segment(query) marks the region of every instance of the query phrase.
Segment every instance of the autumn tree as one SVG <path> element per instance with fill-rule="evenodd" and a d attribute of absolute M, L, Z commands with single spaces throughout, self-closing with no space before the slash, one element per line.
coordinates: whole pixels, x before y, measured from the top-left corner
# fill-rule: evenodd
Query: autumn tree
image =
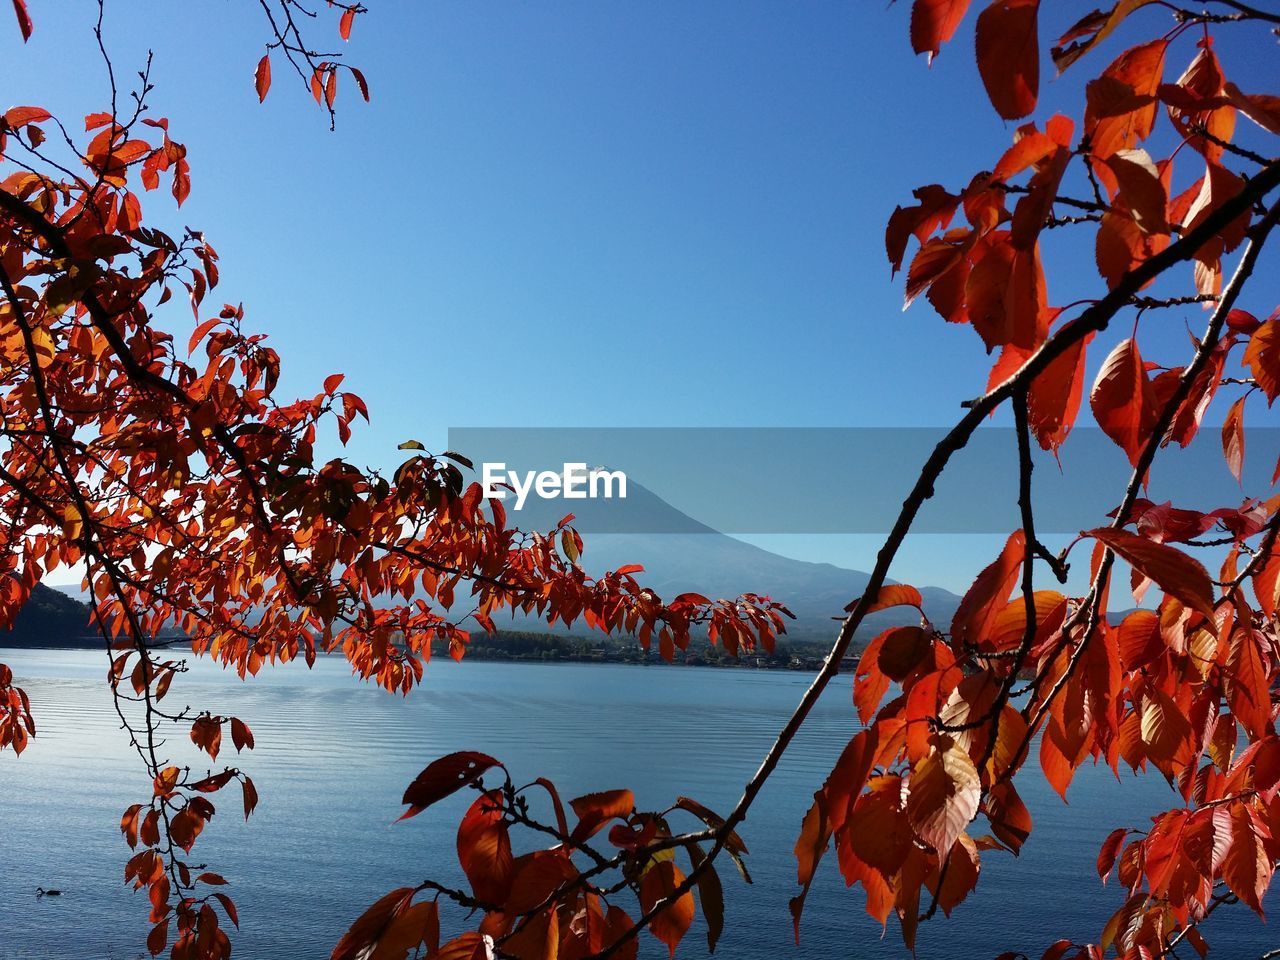
<path fill-rule="evenodd" d="M 565 801 L 547 779 L 517 786 L 498 758 L 470 751 L 432 760 L 404 793 L 405 818 L 462 789 L 476 794 L 457 831 L 464 888 L 410 877 L 366 910 L 334 949 L 333 958 L 631 957 L 646 930 L 675 952 L 701 909 L 712 950 L 726 918 L 720 871 L 726 857 L 747 877 L 740 826 L 870 613 L 891 607 L 916 608 L 920 623 L 884 631 L 864 649 L 853 687 L 860 729 L 839 755 L 799 829 L 796 933 L 819 859 L 834 846 L 840 870 L 882 924 L 894 915 L 909 948 L 920 923 L 957 908 L 977 883 L 981 857 L 1016 854 L 1033 834 L 1018 783 L 1042 774 L 1061 794 L 1086 761 L 1161 774 L 1181 803 L 1148 825 L 1118 824 L 1098 856 L 1101 877 L 1118 872 L 1123 901 L 1094 944 L 1049 944 L 1043 959 L 1163 956 L 1184 942 L 1206 954 L 1205 919 L 1238 900 L 1259 913 L 1280 849 L 1280 741 L 1274 730 L 1280 591 L 1280 499 L 1270 489 L 1206 512 L 1154 501 L 1148 474 L 1162 449 L 1187 445 L 1222 404 L 1225 468 L 1243 475 L 1245 406 L 1269 406 L 1280 393 L 1280 313 L 1247 292 L 1280 214 L 1280 162 L 1272 158 L 1280 98 L 1230 81 L 1213 43 L 1218 32 L 1275 32 L 1280 15 L 1233 0 L 1210 0 L 1203 11 L 1152 0 L 1124 0 L 1066 27 L 1048 55 L 1069 84 L 1094 63 L 1081 116 L 1029 119 L 992 156 L 992 168 L 924 187 L 889 219 L 885 245 L 894 272 L 906 264 L 906 301 L 921 297 L 948 322 L 970 324 L 995 358 L 982 391 L 920 469 L 861 596 L 850 602 L 827 661 L 731 810 L 720 815 L 683 796 L 661 811 L 638 811 L 629 789 L 611 789 Z M 567 521 L 551 531 L 520 533 L 465 475 L 466 458 L 406 444 L 408 459 L 391 475 L 314 455 L 319 430 L 347 439 L 365 404 L 334 374 L 312 398 L 277 398 L 280 359 L 237 306 L 205 306 L 219 278 L 214 247 L 194 230 L 175 236 L 143 220 L 140 194 L 164 184 L 180 205 L 192 182 L 186 150 L 146 108 L 149 72 L 131 97 L 119 92 L 104 49 L 111 99 L 78 130 L 34 106 L 5 112 L 0 220 L 0 492 L 4 513 L 0 617 L 11 618 L 44 575 L 83 563 L 118 709 L 151 783 L 123 813 L 127 881 L 149 893 L 152 953 L 181 958 L 226 958 L 237 913 L 219 874 L 193 869 L 188 857 L 225 790 L 238 785 L 248 816 L 257 794 L 240 767 L 200 775 L 168 763 L 159 741 L 177 727 L 216 761 L 227 731 L 237 752 L 255 743 L 243 721 L 164 705 L 182 665 L 156 638 L 178 629 L 192 650 L 250 675 L 275 662 L 340 650 L 359 676 L 404 693 L 421 681 L 434 643 L 464 656 L 469 618 L 487 631 L 503 609 L 634 635 L 670 659 L 697 626 L 732 652 L 773 643 L 787 611 L 768 597 L 659 599 L 628 566 L 593 580 L 578 565 L 583 543 Z M 888 579 L 899 547 L 954 456 L 991 415 L 1008 407 L 1017 436 L 1020 527 L 974 581 L 950 625 L 929 623 L 918 590 Z M 1134 331 L 1106 356 L 1088 397 L 1091 415 L 1133 465 L 1111 513 L 1056 555 L 1036 536 L 1032 444 L 1061 455 L 1082 408 L 1092 337 L 1119 321 Z M 1036 113 L 1042 63 L 1038 0 L 993 0 L 976 15 L 976 64 L 996 113 L 1018 122 Z M 341 87 L 368 98 L 365 75 L 305 39 L 314 21 L 295 0 L 262 0 L 268 47 L 253 76 L 260 99 L 287 69 L 333 120 Z M 1047 230 L 1071 232 L 1095 253 L 1098 295 L 1055 307 L 1040 240 Z M 914 0 L 909 33 L 915 51 L 937 56 L 968 13 L 968 0 Z M 1205 314 L 1185 358 L 1160 365 L 1143 358 L 1142 335 L 1177 308 Z M 27 699 L 0 666 L 0 744 L 21 751 L 36 728 Z M 1109 616 L 1118 561 L 1132 571 L 1128 588 L 1153 602 L 1118 621 Z M 194 312 L 190 335 L 169 334 L 156 319 L 175 297 Z M 361 4 L 328 4 L 344 41 L 367 11 Z M 1070 563 L 1089 569 L 1083 596 L 1062 593 Z M 1226 554 L 1214 576 L 1192 553 L 1203 548 Z M 1118 50 L 1114 35 L 1136 31 L 1146 40 Z M 23 36 L 34 28 L 22 0 L 14 1 Z"/>

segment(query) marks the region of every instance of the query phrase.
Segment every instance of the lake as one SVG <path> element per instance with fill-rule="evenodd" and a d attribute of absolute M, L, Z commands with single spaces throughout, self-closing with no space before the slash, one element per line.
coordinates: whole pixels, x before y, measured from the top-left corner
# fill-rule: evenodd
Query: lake
<path fill-rule="evenodd" d="M 431 663 L 423 688 L 401 699 L 352 679 L 345 660 L 323 657 L 310 672 L 300 663 L 268 670 L 246 683 L 204 661 L 176 680 L 166 702 L 241 716 L 254 730 L 258 748 L 239 759 L 262 794 L 258 811 L 247 824 L 239 812 L 239 792 L 228 793 L 193 853 L 231 881 L 243 925 L 233 953 L 254 960 L 323 960 L 354 917 L 383 892 L 427 878 L 457 880 L 454 832 L 469 796 L 461 795 L 395 826 L 404 787 L 430 760 L 456 749 L 479 749 L 504 760 L 519 784 L 543 774 L 556 782 L 565 798 L 622 785 L 634 789 L 640 809 L 662 809 L 683 793 L 726 812 L 812 677 L 795 672 L 593 664 Z M 32 700 L 40 734 L 21 758 L 0 754 L 0 960 L 124 960 L 145 955 L 146 902 L 121 882 L 127 849 L 117 828 L 121 811 L 151 790 L 115 721 L 104 682 L 106 655 L 91 651 L 0 650 Z M 1099 843 L 1115 825 L 1144 825 L 1150 815 L 1179 801 L 1158 776 L 1118 783 L 1107 769 L 1080 771 L 1064 805 L 1031 768 L 1019 783 L 1037 826 L 1020 859 L 988 852 L 978 889 L 950 920 L 940 916 L 921 926 L 918 957 L 977 960 L 1016 948 L 1036 956 L 1058 936 L 1093 940 L 1122 897 L 1114 885 L 1100 887 L 1094 868 Z M 802 814 L 856 724 L 847 675 L 836 679 L 741 828 L 755 885 L 747 887 L 725 861 L 726 929 L 716 955 L 734 959 L 906 957 L 895 922 L 885 932 L 865 914 L 862 890 L 848 891 L 829 856 L 809 897 L 800 947 L 793 945 L 787 901 L 796 891 L 793 847 Z M 1222 909 L 1204 928 L 1216 958 L 1255 958 L 1280 941 L 1244 907 Z M 695 927 L 679 955 L 705 956 L 705 938 Z M 184 734 L 172 743 L 173 757 L 195 763 Z M 648 935 L 642 956 L 663 958 L 667 952 Z M 36 900 L 36 886 L 62 888 L 60 898 Z M 218 765 L 237 762 L 228 735 Z"/>

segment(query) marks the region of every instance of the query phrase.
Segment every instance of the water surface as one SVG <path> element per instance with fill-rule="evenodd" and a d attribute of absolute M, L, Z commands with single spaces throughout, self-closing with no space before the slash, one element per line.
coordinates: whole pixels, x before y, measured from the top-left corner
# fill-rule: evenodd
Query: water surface
<path fill-rule="evenodd" d="M 432 759 L 456 749 L 479 749 L 503 759 L 520 783 L 542 774 L 556 781 L 566 799 L 592 790 L 631 786 L 642 809 L 663 809 L 682 793 L 727 811 L 812 677 L 794 672 L 585 664 L 431 663 L 424 687 L 403 699 L 354 681 L 344 660 L 323 658 L 310 672 L 301 663 L 270 669 L 246 683 L 206 662 L 175 682 L 165 706 L 186 704 L 246 719 L 258 746 L 238 760 L 257 784 L 262 800 L 252 821 L 243 822 L 236 792 L 213 798 L 221 807 L 193 853 L 230 879 L 244 928 L 235 940 L 235 956 L 260 960 L 323 960 L 355 915 L 388 889 L 425 879 L 458 880 L 454 839 L 464 794 L 394 827 L 404 786 Z M 138 957 L 147 931 L 145 898 L 122 885 L 126 848 L 117 827 L 121 811 L 151 790 L 115 721 L 103 679 L 106 657 L 93 651 L 0 651 L 32 698 L 40 735 L 21 758 L 0 754 L 0 960 L 121 960 Z M 1064 805 L 1035 774 L 1020 782 L 1036 828 L 1021 857 L 987 853 L 978 890 L 950 919 L 939 917 L 922 926 L 917 956 L 942 960 L 978 960 L 1015 948 L 1036 956 L 1058 936 L 1092 940 L 1122 899 L 1114 884 L 1101 888 L 1093 868 L 1099 844 L 1113 826 L 1136 824 L 1179 801 L 1158 776 L 1118 784 L 1108 769 L 1080 771 Z M 848 891 L 829 857 L 809 898 L 800 946 L 793 945 L 787 900 L 796 891 L 793 846 L 800 818 L 855 724 L 847 675 L 834 682 L 741 828 L 756 884 L 747 888 L 728 864 L 721 871 L 728 901 L 725 933 L 716 955 L 736 960 L 906 957 L 894 920 L 886 933 L 864 913 L 861 890 Z M 1221 910 L 1204 929 L 1219 958 L 1255 958 L 1280 940 L 1242 907 Z M 695 928 L 681 956 L 705 956 L 704 932 Z M 174 757 L 197 764 L 187 742 L 170 744 Z M 35 886 L 62 888 L 61 898 L 35 900 Z M 644 956 L 666 956 L 650 937 Z"/>

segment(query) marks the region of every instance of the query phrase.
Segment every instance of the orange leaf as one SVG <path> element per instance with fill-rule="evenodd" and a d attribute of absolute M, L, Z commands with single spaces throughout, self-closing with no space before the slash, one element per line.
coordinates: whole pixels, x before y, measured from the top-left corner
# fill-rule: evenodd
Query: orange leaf
<path fill-rule="evenodd" d="M 33 123 L 38 123 L 50 119 L 51 115 L 46 109 L 29 106 L 16 106 L 6 111 L 3 116 L 5 122 L 10 128 L 15 129 Z"/>
<path fill-rule="evenodd" d="M 1270 694 L 1271 683 L 1262 653 L 1252 631 L 1241 629 L 1233 634 L 1227 660 L 1226 696 L 1233 714 L 1253 739 L 1260 739 L 1270 732 L 1271 699 Z"/>
<path fill-rule="evenodd" d="M 255 88 L 260 101 L 263 102 L 269 90 L 271 83 L 271 68 L 269 55 L 265 55 L 260 59 L 255 72 Z"/>
<path fill-rule="evenodd" d="M 1232 404 L 1224 420 L 1222 428 L 1222 445 L 1227 465 L 1238 482 L 1242 482 L 1242 475 L 1245 447 L 1243 412 L 1246 395 L 1239 398 Z"/>
<path fill-rule="evenodd" d="M 991 789 L 987 798 L 984 810 L 993 833 L 1004 843 L 1017 854 L 1029 836 L 1032 828 L 1032 820 L 1029 812 L 1010 781 L 997 782 Z"/>
<path fill-rule="evenodd" d="M 1059 40 L 1050 53 L 1060 73 L 1108 36 L 1133 11 L 1156 0 L 1120 0 L 1109 12 L 1094 11 L 1088 14 L 1070 28 Z"/>
<path fill-rule="evenodd" d="M 616 818 L 627 818 L 634 812 L 635 806 L 633 792 L 628 789 L 619 789 L 588 794 L 570 801 L 570 805 L 579 819 L 571 837 L 577 842 L 595 835 L 609 820 Z"/>
<path fill-rule="evenodd" d="M 1156 91 L 1162 78 L 1167 40 L 1161 39 L 1127 50 L 1116 59 L 1099 78 L 1089 82 L 1086 89 L 1087 106 L 1084 129 L 1090 141 L 1093 156 L 1103 160 L 1119 150 L 1131 148 L 1150 134 L 1155 122 L 1157 107 Z"/>
<path fill-rule="evenodd" d="M 1044 370 L 1033 379 L 1028 394 L 1028 423 L 1042 450 L 1056 450 L 1064 443 L 1074 424 L 1082 401 L 1086 351 L 1090 337 L 1076 342 L 1048 364 Z"/>
<path fill-rule="evenodd" d="M 330 960 L 355 960 L 369 956 L 393 918 L 404 909 L 415 893 L 414 888 L 402 887 L 389 892 L 373 904 L 357 919 L 334 947 Z"/>
<path fill-rule="evenodd" d="M 989 97 L 1000 116 L 1006 119 L 1017 119 L 1031 113 L 1037 103 L 1039 78 L 1038 18 L 1039 0 L 994 0 L 979 16 L 976 29 L 976 49 L 978 66 Z"/>
<path fill-rule="evenodd" d="M 890 584 L 880 588 L 875 599 L 864 611 L 864 616 L 889 608 L 906 605 L 921 608 L 923 602 L 922 597 L 918 589 L 912 586 L 903 584 Z M 846 611 L 851 611 L 856 605 L 858 601 L 854 601 L 846 606 Z"/>
<path fill-rule="evenodd" d="M 1274 134 L 1280 134 L 1280 96 L 1270 95 L 1245 95 L 1234 83 L 1228 82 L 1224 86 L 1224 93 L 1234 106 L 1255 123 Z"/>
<path fill-rule="evenodd" d="M 1091 392 L 1090 404 L 1099 425 L 1107 435 L 1127 453 L 1130 463 L 1136 465 L 1143 447 L 1148 440 L 1154 416 L 1155 400 L 1137 344 L 1131 337 L 1117 345 L 1102 364 Z"/>
<path fill-rule="evenodd" d="M 948 736 L 938 735 L 933 738 L 934 748 L 912 771 L 906 808 L 908 817 L 920 839 L 939 851 L 949 851 L 965 828 L 977 813 L 980 796 L 980 782 L 978 773 L 967 751 Z"/>
<path fill-rule="evenodd" d="M 1207 571 L 1200 562 L 1175 548 L 1126 531 L 1109 528 L 1100 528 L 1089 532 L 1089 536 L 1094 537 L 1134 567 L 1139 573 L 1155 582 L 1161 589 L 1212 620 L 1214 616 L 1214 599 L 1212 582 Z"/>
<path fill-rule="evenodd" d="M 189 340 L 189 357 L 193 352 L 200 342 L 217 324 L 221 322 L 221 318 L 215 317 L 207 320 L 199 324 L 193 332 Z"/>
<path fill-rule="evenodd" d="M 33 25 L 26 4 L 26 0 L 13 0 L 13 4 L 21 33 L 25 42 L 30 39 L 33 29 Z"/>
<path fill-rule="evenodd" d="M 1273 861 L 1266 849 L 1267 829 L 1248 805 L 1244 803 L 1231 804 L 1231 842 L 1222 865 L 1222 876 L 1230 889 L 1256 912 L 1262 914 L 1262 898 L 1269 886 L 1273 869 Z"/>
<path fill-rule="evenodd" d="M 1025 537 L 1022 531 L 1015 531 L 1008 539 L 999 557 L 980 573 L 957 607 L 951 629 L 953 643 L 977 645 L 987 637 L 992 625 L 1003 609 L 1019 576 L 1025 550 Z"/>
<path fill-rule="evenodd" d="M 1280 321 L 1267 319 L 1252 335 L 1248 343 L 1242 362 L 1250 368 L 1251 374 L 1265 394 L 1270 405 L 1280 394 Z"/>
<path fill-rule="evenodd" d="M 1108 878 L 1118 856 L 1120 848 L 1129 831 L 1125 828 L 1117 828 L 1110 833 L 1101 846 L 1097 862 L 1097 871 L 1104 884 Z"/>
<path fill-rule="evenodd" d="M 331 67 L 329 71 L 328 78 L 325 87 L 325 102 L 327 107 L 332 111 L 336 99 L 337 85 L 337 71 L 336 67 Z"/>
<path fill-rule="evenodd" d="M 478 899 L 497 905 L 503 901 L 511 887 L 513 872 L 513 859 L 508 828 L 503 818 L 501 791 L 488 791 L 477 798 L 468 810 L 460 824 L 457 836 L 458 859 Z"/>
<path fill-rule="evenodd" d="M 694 917 L 695 907 L 694 896 L 687 890 L 659 913 L 650 924 L 650 932 L 668 947 L 670 955 L 674 957 L 676 947 L 690 927 Z M 647 913 L 672 894 L 686 878 L 673 861 L 665 860 L 654 863 L 643 875 L 640 886 L 640 901 L 643 912 Z"/>
<path fill-rule="evenodd" d="M 349 40 L 356 13 L 355 8 L 349 8 L 341 15 L 339 26 L 339 32 L 341 37 L 344 41 Z"/>
<path fill-rule="evenodd" d="M 928 52 L 930 60 L 939 52 L 941 45 L 952 38 L 969 5 L 970 0 L 915 0 L 911 13 L 910 34 L 913 50 L 918 54 Z"/>
<path fill-rule="evenodd" d="M 559 850 L 537 850 L 516 859 L 512 866 L 508 893 L 504 894 L 503 909 L 509 916 L 529 913 L 539 907 L 561 888 L 566 887 L 579 875 L 568 855 Z"/>
<path fill-rule="evenodd" d="M 793 848 L 797 863 L 797 881 L 802 887 L 802 891 L 789 900 L 789 907 L 793 920 L 795 942 L 799 944 L 800 926 L 804 904 L 819 862 L 827 849 L 832 831 L 827 815 L 827 801 L 823 790 L 814 794 L 814 801 L 802 820 L 801 831 Z"/>

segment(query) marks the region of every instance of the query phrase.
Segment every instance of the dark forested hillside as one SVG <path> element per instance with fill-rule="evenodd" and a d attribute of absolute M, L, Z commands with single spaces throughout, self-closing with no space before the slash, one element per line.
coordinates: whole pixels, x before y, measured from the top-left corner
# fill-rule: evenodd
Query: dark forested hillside
<path fill-rule="evenodd" d="M 100 643 L 89 627 L 89 614 L 86 605 L 64 593 L 41 584 L 37 585 L 31 596 L 19 613 L 11 630 L 0 630 L 0 646 L 17 647 L 43 647 L 68 646 L 91 642 Z"/>

